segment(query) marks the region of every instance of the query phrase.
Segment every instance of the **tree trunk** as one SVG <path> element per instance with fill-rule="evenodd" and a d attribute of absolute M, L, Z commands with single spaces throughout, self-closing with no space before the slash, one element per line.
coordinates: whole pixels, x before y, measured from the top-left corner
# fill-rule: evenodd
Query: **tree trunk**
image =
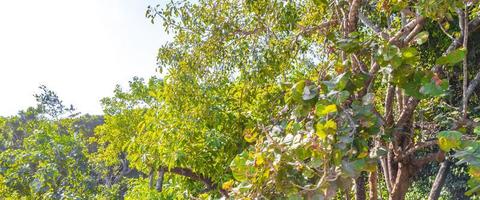
<path fill-rule="evenodd" d="M 411 176 L 409 168 L 401 163 L 399 163 L 395 182 L 393 186 L 392 191 L 389 196 L 389 200 L 404 200 L 406 194 L 410 185 L 411 179 L 410 181 Z"/>
<path fill-rule="evenodd" d="M 365 178 L 365 174 L 366 173 L 362 172 L 359 177 L 355 180 L 355 200 L 366 200 L 366 195 L 365 182 L 366 182 Z"/>
<path fill-rule="evenodd" d="M 350 196 L 350 190 L 349 189 L 345 189 L 343 192 L 345 196 L 345 200 L 350 200 L 351 199 Z"/>
<path fill-rule="evenodd" d="M 450 165 L 449 161 L 447 160 L 445 160 L 445 161 L 441 163 L 440 167 L 435 180 L 432 186 L 428 199 L 431 200 L 436 200 L 439 198 L 441 190 L 445 182 L 448 172 Z"/>
<path fill-rule="evenodd" d="M 381 166 L 383 170 L 382 172 L 383 172 L 385 182 L 388 193 L 392 192 L 391 191 L 391 183 L 389 173 L 387 161 L 387 159 L 386 157 L 382 157 L 381 159 L 380 157 Z"/>
<path fill-rule="evenodd" d="M 153 166 L 150 170 L 149 175 L 149 186 L 151 190 L 153 188 L 154 178 L 154 171 Z"/>
<path fill-rule="evenodd" d="M 161 167 L 160 167 L 158 171 L 158 176 L 156 184 L 156 189 L 158 192 L 162 192 L 163 182 L 164 178 L 165 168 Z"/>
<path fill-rule="evenodd" d="M 377 200 L 378 198 L 378 191 L 377 187 L 378 177 L 376 169 L 375 171 L 370 173 L 369 178 L 369 194 L 370 200 Z"/>

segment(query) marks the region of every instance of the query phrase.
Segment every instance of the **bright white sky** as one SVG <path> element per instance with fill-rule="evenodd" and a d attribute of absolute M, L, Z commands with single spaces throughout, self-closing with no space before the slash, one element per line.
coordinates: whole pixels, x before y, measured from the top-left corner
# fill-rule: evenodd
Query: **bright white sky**
<path fill-rule="evenodd" d="M 38 92 L 38 85 L 44 84 L 59 95 L 65 104 L 72 104 L 82 113 L 100 114 L 102 112 L 99 100 L 103 97 L 112 95 L 116 83 L 125 86 L 133 76 L 137 76 L 147 78 L 156 74 L 156 54 L 159 47 L 171 38 L 165 33 L 161 23 L 151 24 L 145 16 L 145 12 L 148 5 L 165 4 L 165 0 L 32 0 L 0 0 L 0 116 L 13 115 L 22 109 L 35 105 L 33 94 Z"/>

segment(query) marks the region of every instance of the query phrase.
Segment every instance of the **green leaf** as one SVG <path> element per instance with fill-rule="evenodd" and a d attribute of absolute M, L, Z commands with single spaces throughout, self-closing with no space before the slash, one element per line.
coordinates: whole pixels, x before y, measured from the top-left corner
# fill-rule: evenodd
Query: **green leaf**
<path fill-rule="evenodd" d="M 407 59 L 415 57 L 417 54 L 418 56 L 418 50 L 417 52 L 416 48 L 412 47 L 408 47 L 410 48 L 407 48 L 402 51 L 402 55 L 404 59 Z"/>
<path fill-rule="evenodd" d="M 302 81 L 299 81 L 295 84 L 293 86 L 291 90 L 291 94 L 293 99 L 294 100 L 298 102 L 302 100 L 303 94 L 303 93 L 305 86 L 306 85 L 305 80 L 300 80 Z"/>
<path fill-rule="evenodd" d="M 439 133 L 438 134 L 437 136 L 440 149 L 446 152 L 447 152 L 454 148 L 460 147 L 461 143 L 461 141 L 462 133 L 458 131 L 443 131 Z"/>
<path fill-rule="evenodd" d="M 445 94 L 448 89 L 448 86 L 449 84 L 447 79 L 439 80 L 435 81 L 432 77 L 432 79 L 430 82 L 423 84 L 423 85 L 420 89 L 420 93 L 430 96 L 434 96 L 434 97 L 443 95 L 444 94 Z"/>
<path fill-rule="evenodd" d="M 350 76 L 346 75 L 349 73 L 342 73 L 332 79 L 332 80 L 322 82 L 328 87 L 329 90 L 336 90 L 340 91 L 344 89 L 346 86 L 348 82 L 348 77 Z"/>
<path fill-rule="evenodd" d="M 352 177 L 357 177 L 360 173 L 367 165 L 365 159 L 358 159 L 360 160 L 349 161 L 343 160 L 342 163 L 342 170 L 347 176 Z"/>
<path fill-rule="evenodd" d="M 416 72 L 416 73 L 400 79 L 401 82 L 398 83 L 400 87 L 404 89 L 406 94 L 410 96 L 412 96 L 416 98 L 421 99 L 425 98 L 424 93 L 423 95 L 420 91 L 421 86 L 422 88 L 422 82 L 424 82 L 425 74 L 421 72 Z"/>
<path fill-rule="evenodd" d="M 448 54 L 437 59 L 436 64 L 443 65 L 453 65 L 459 62 L 463 61 L 463 58 L 464 60 L 466 54 L 466 50 L 464 48 L 460 48 L 453 51 Z"/>
<path fill-rule="evenodd" d="M 429 33 L 427 31 L 423 31 L 416 35 L 414 39 L 417 44 L 421 45 L 427 41 L 429 37 Z"/>
<path fill-rule="evenodd" d="M 339 48 L 347 53 L 351 53 L 356 51 L 362 48 L 359 41 L 355 39 L 340 39 L 337 44 Z"/>
<path fill-rule="evenodd" d="M 478 127 L 475 127 L 473 132 L 478 135 L 480 135 L 480 126 L 476 126 Z"/>
<path fill-rule="evenodd" d="M 250 161 L 249 160 L 250 157 L 248 152 L 247 151 L 243 151 L 243 152 L 235 157 L 232 161 L 230 165 L 231 170 L 234 177 L 237 181 L 241 181 L 242 182 L 247 180 L 249 176 L 253 174 L 254 172 L 254 167 L 250 164 L 248 163 L 254 163 Z"/>
<path fill-rule="evenodd" d="M 316 85 L 312 84 L 312 85 L 305 86 L 303 92 L 302 99 L 306 101 L 314 99 L 316 96 L 317 98 L 318 93 L 318 89 L 317 89 Z"/>
<path fill-rule="evenodd" d="M 377 52 L 381 59 L 383 59 L 383 61 L 389 61 L 396 57 L 400 56 L 400 49 L 397 47 L 393 45 L 388 44 L 378 49 L 378 52 Z"/>

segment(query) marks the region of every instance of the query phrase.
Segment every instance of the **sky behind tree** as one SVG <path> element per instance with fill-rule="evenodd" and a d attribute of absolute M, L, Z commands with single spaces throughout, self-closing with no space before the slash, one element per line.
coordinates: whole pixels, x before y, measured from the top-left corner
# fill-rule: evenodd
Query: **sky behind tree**
<path fill-rule="evenodd" d="M 42 1 L 34 0 L 18 0 L 13 1 L 0 1 L 0 116 L 15 115 L 19 110 L 35 105 L 34 93 L 39 92 L 38 88 L 42 83 L 57 93 L 66 104 L 73 104 L 81 113 L 101 114 L 100 99 L 113 94 L 113 90 L 116 84 L 125 85 L 135 76 L 147 78 L 156 74 L 156 59 L 157 49 L 171 38 L 165 32 L 160 23 L 152 24 L 145 16 L 145 12 L 148 5 L 164 4 L 162 0 L 157 1 L 119 0 L 46 0 Z"/>

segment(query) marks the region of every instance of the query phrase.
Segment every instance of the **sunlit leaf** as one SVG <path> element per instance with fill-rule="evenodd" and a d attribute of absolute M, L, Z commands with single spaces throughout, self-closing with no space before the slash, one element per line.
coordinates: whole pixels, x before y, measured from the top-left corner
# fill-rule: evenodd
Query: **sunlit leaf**
<path fill-rule="evenodd" d="M 461 141 L 462 133 L 461 133 L 457 131 L 441 131 L 443 132 L 439 132 L 437 136 L 440 149 L 441 149 L 446 152 L 450 151 L 453 148 L 459 147 L 461 143 Z"/>
<path fill-rule="evenodd" d="M 443 65 L 453 65 L 459 62 L 463 61 L 463 58 L 464 60 L 466 54 L 466 50 L 464 48 L 460 48 L 453 51 L 448 54 L 437 59 L 436 64 Z"/>
<path fill-rule="evenodd" d="M 427 31 L 423 31 L 423 32 L 418 33 L 415 37 L 414 39 L 417 44 L 421 45 L 427 41 L 429 37 L 429 33 Z"/>

